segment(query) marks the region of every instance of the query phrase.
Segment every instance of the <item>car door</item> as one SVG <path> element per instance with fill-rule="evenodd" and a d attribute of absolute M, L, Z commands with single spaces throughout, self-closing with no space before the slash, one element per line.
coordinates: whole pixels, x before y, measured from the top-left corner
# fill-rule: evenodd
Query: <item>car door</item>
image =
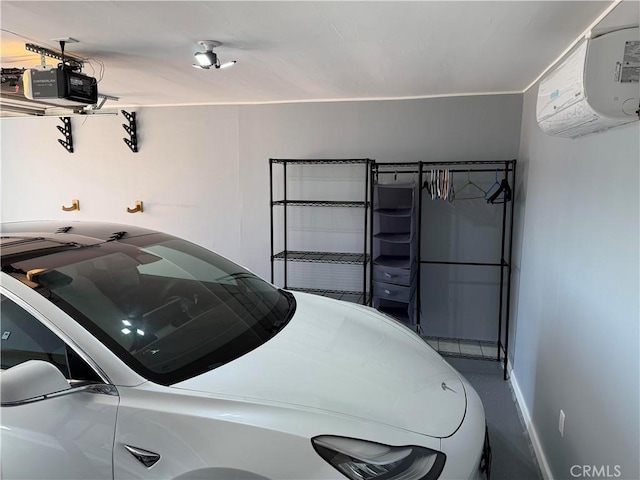
<path fill-rule="evenodd" d="M 49 328 L 46 320 L 37 318 L 15 301 L 4 295 L 0 295 L 0 343 L 2 370 L 1 378 L 7 379 L 10 369 L 30 360 L 45 361 L 55 366 L 69 382 L 70 387 L 58 393 L 2 404 L 0 431 L 1 450 L 0 477 L 14 479 L 113 479 L 112 460 L 116 417 L 119 400 L 116 388 L 108 383 L 64 341 Z"/>

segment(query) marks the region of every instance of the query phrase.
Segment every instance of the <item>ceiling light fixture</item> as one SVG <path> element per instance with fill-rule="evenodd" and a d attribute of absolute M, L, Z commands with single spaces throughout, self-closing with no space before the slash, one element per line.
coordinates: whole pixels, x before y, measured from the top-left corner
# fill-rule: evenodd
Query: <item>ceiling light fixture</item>
<path fill-rule="evenodd" d="M 198 52 L 194 54 L 197 63 L 193 64 L 193 67 L 203 69 L 210 69 L 212 66 L 216 69 L 222 69 L 227 68 L 235 64 L 237 61 L 231 61 L 221 64 L 216 53 L 213 52 L 213 49 L 221 45 L 221 42 L 210 40 L 203 40 L 198 42 L 201 47 L 205 48 L 205 52 Z"/>

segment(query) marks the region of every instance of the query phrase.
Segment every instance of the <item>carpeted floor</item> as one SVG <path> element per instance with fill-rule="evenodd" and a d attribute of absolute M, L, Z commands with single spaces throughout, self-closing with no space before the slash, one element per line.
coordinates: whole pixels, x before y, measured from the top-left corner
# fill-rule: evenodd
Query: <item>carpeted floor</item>
<path fill-rule="evenodd" d="M 539 467 L 533 453 L 528 434 L 522 422 L 509 382 L 503 380 L 502 364 L 494 361 L 474 360 L 450 357 L 443 357 L 463 375 L 474 387 L 483 401 L 493 455 L 491 474 L 491 480 L 503 479 L 508 480 L 539 480 L 543 478 Z"/>

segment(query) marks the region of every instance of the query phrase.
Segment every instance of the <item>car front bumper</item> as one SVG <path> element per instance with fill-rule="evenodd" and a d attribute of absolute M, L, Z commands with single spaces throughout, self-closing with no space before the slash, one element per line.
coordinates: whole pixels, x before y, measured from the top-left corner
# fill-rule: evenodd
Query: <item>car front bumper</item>
<path fill-rule="evenodd" d="M 480 471 L 486 475 L 486 480 L 490 480 L 491 471 L 492 453 L 489 437 L 488 428 L 489 427 L 485 426 L 485 438 L 484 442 L 483 451 L 480 464 Z"/>

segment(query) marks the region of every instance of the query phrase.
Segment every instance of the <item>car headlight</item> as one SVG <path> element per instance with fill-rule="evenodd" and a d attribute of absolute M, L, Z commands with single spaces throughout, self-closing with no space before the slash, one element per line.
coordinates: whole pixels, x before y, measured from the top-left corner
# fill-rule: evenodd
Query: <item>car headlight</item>
<path fill-rule="evenodd" d="M 317 453 L 341 473 L 351 480 L 372 480 L 376 479 L 393 480 L 434 480 L 438 478 L 444 467 L 446 457 L 444 453 L 432 450 L 424 447 L 412 446 L 395 447 L 367 441 L 343 437 L 323 435 L 312 439 L 312 443 Z"/>

